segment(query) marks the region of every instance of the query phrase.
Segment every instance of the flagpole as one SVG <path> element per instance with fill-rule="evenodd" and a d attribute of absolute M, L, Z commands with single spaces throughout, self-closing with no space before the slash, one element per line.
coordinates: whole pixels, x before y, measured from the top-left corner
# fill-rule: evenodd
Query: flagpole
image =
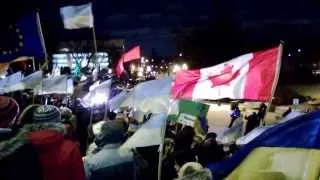
<path fill-rule="evenodd" d="M 93 42 L 94 50 L 94 59 L 95 67 L 99 64 L 96 62 L 97 58 L 96 59 L 97 51 L 98 51 L 97 48 L 97 44 L 96 35 L 94 21 L 94 14 L 92 9 L 92 22 L 93 20 L 92 26 L 93 24 L 92 29 Z M 91 8 L 93 8 L 92 6 Z M 100 68 L 99 69 L 100 71 Z"/>
<path fill-rule="evenodd" d="M 37 71 L 36 70 L 35 63 L 35 59 L 36 58 L 32 57 L 33 68 L 33 72 Z"/>
<path fill-rule="evenodd" d="M 281 59 L 282 61 L 283 47 L 284 43 L 285 42 L 281 41 L 279 46 L 279 50 L 277 59 L 276 70 L 275 78 L 273 82 L 271 93 L 271 96 L 268 102 L 268 106 L 267 107 L 266 112 L 269 112 L 270 110 L 271 104 L 272 106 L 272 101 L 274 97 L 276 90 L 279 79 L 281 67 L 282 64 Z M 263 122 L 262 122 L 264 127 L 265 124 L 265 118 L 267 117 L 264 117 Z"/>
<path fill-rule="evenodd" d="M 37 21 L 37 25 L 39 33 L 39 35 L 41 42 L 42 47 L 44 51 L 45 57 L 45 62 L 47 68 L 48 63 L 47 65 L 48 60 L 48 56 L 47 52 L 44 38 L 42 29 L 40 17 L 39 12 L 36 12 Z"/>
<path fill-rule="evenodd" d="M 96 61 L 97 57 L 96 59 L 97 51 L 97 47 L 96 34 L 94 25 L 93 24 L 92 31 L 93 39 L 94 51 L 94 55 L 95 67 L 98 63 Z"/>
<path fill-rule="evenodd" d="M 159 146 L 159 153 L 158 168 L 158 180 L 161 180 L 162 170 L 162 166 L 163 152 L 165 147 L 164 146 L 165 140 L 166 124 L 167 126 L 168 115 L 167 118 L 165 120 L 161 129 L 161 144 Z"/>

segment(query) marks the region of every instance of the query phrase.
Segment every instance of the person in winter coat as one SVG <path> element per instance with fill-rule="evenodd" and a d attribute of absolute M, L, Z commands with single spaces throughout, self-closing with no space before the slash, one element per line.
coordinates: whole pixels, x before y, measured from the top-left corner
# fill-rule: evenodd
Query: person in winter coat
<path fill-rule="evenodd" d="M 95 143 L 97 147 L 93 152 L 93 154 L 89 154 L 84 158 L 84 164 L 85 168 L 86 176 L 88 180 L 98 180 L 107 179 L 114 180 L 112 179 L 121 180 L 126 180 L 135 179 L 136 172 L 135 171 L 135 164 L 133 160 L 133 154 L 131 151 L 125 150 L 120 149 L 121 144 L 125 134 L 124 123 L 115 119 L 114 121 L 109 121 L 103 124 L 101 128 L 101 133 L 95 137 Z"/>
<path fill-rule="evenodd" d="M 61 115 L 59 110 L 57 107 L 49 105 L 43 105 L 35 108 L 31 108 L 32 112 L 32 123 L 23 126 L 23 130 L 25 133 L 29 142 L 34 146 L 36 151 L 40 157 L 42 168 L 43 180 L 85 180 L 85 174 L 81 154 L 79 150 L 78 144 L 72 141 L 65 138 L 66 132 L 66 128 L 61 122 Z M 31 112 L 25 113 L 25 114 L 30 116 Z"/>
<path fill-rule="evenodd" d="M 233 104 L 231 107 L 232 113 L 230 115 L 230 119 L 231 117 L 230 123 L 228 127 L 229 128 L 231 128 L 235 120 L 239 118 L 241 115 L 241 113 L 237 104 Z"/>
<path fill-rule="evenodd" d="M 19 107 L 16 101 L 12 98 L 4 96 L 0 96 L 0 118 L 1 116 L 0 123 L 0 128 L 10 128 L 15 124 L 17 115 L 18 117 L 19 111 Z"/>
<path fill-rule="evenodd" d="M 42 168 L 39 156 L 32 144 L 28 142 L 25 136 L 19 135 L 7 140 L 0 143 L 0 180 L 19 180 L 24 179 L 41 180 L 43 179 L 42 172 Z"/>
<path fill-rule="evenodd" d="M 257 112 L 253 112 L 253 113 L 246 117 L 245 118 L 247 121 L 246 127 L 244 135 L 248 134 L 251 131 L 255 128 L 259 126 L 260 122 L 257 114 L 255 113 Z"/>
<path fill-rule="evenodd" d="M 263 103 L 261 103 L 258 110 L 257 117 L 259 121 L 259 125 L 261 121 L 262 123 L 263 121 L 263 125 L 265 125 L 264 119 L 266 114 L 267 108 L 267 106 Z"/>
<path fill-rule="evenodd" d="M 198 160 L 201 165 L 206 166 L 210 163 L 211 163 L 223 160 L 225 156 L 225 154 L 223 150 L 223 146 L 219 145 L 218 144 L 216 140 L 217 135 L 214 133 L 209 133 L 208 135 L 207 133 L 206 139 L 200 143 L 200 144 L 196 149 Z"/>

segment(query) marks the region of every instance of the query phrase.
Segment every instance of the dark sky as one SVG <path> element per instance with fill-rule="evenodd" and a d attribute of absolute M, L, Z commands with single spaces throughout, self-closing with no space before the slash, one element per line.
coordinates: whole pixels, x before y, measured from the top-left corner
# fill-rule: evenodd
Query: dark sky
<path fill-rule="evenodd" d="M 240 45 L 235 45 L 231 48 L 236 48 L 247 43 L 252 44 L 267 44 L 271 42 L 277 42 L 281 39 L 284 40 L 293 47 L 298 46 L 317 46 L 320 39 L 320 9 L 319 3 L 311 1 L 267 0 L 247 0 L 241 1 L 237 0 L 191 0 L 119 0 L 115 1 L 95 0 L 94 7 L 96 29 L 97 33 L 98 39 L 119 38 L 124 38 L 126 41 L 126 47 L 129 48 L 137 44 L 141 45 L 145 53 L 150 53 L 151 49 L 155 48 L 160 55 L 172 55 L 176 54 L 175 43 L 176 38 L 182 36 L 187 36 L 197 28 L 208 27 L 215 28 L 223 27 L 218 34 L 215 42 L 212 42 L 212 46 L 218 46 L 221 41 L 230 41 L 232 44 L 233 38 L 238 40 Z M 54 0 L 38 0 L 35 4 L 40 8 L 42 23 L 44 28 L 45 36 L 48 46 L 53 49 L 58 41 L 70 39 L 76 39 L 91 38 L 91 34 L 89 30 L 85 29 L 77 31 L 64 31 L 59 13 L 59 9 L 62 5 L 81 4 L 87 0 L 70 1 L 66 0 L 62 1 Z M 23 0 L 11 0 L 21 5 Z M 17 9 L 15 5 L 13 9 Z"/>
<path fill-rule="evenodd" d="M 174 39 L 178 35 L 187 33 L 189 31 L 193 28 L 202 25 L 207 24 L 213 9 L 211 1 L 206 0 L 201 3 L 191 2 L 159 1 L 161 0 L 152 1 L 148 0 L 126 1 L 110 1 L 98 0 L 94 2 L 95 26 L 97 35 L 99 39 L 108 38 L 124 38 L 126 41 L 126 47 L 130 48 L 135 45 L 141 45 L 143 49 L 146 53 L 150 53 L 152 48 L 155 48 L 159 54 L 166 55 L 171 55 L 175 52 Z M 79 33 L 70 32 L 62 30 L 62 26 L 61 22 L 52 22 L 55 20 L 60 21 L 57 7 L 60 5 L 73 4 L 69 2 L 61 3 L 53 2 L 55 9 L 50 9 L 55 12 L 55 16 L 47 11 L 42 11 L 45 27 L 52 27 L 58 31 L 60 36 L 54 39 L 74 38 L 78 35 L 82 37 L 91 37 L 91 34 L 83 30 Z M 51 6 L 44 4 L 41 9 L 47 9 Z"/>

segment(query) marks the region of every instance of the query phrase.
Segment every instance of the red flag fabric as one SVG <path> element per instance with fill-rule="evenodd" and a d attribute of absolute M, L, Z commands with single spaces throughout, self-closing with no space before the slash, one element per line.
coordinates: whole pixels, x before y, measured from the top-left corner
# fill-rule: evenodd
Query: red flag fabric
<path fill-rule="evenodd" d="M 173 98 L 188 99 L 205 99 L 214 100 L 223 98 L 240 99 L 245 99 L 266 101 L 270 99 L 273 84 L 275 80 L 278 68 L 278 59 L 279 47 L 263 51 L 245 54 L 231 60 L 215 66 L 197 70 L 185 71 L 181 71 L 176 74 L 175 82 L 172 88 L 172 94 Z"/>
<path fill-rule="evenodd" d="M 142 58 L 141 57 L 141 53 L 140 48 L 141 47 L 137 46 L 133 48 L 127 52 L 123 54 L 119 60 L 117 65 L 116 68 L 116 73 L 119 78 L 124 71 L 124 66 L 123 64 L 130 61 L 138 59 Z"/>

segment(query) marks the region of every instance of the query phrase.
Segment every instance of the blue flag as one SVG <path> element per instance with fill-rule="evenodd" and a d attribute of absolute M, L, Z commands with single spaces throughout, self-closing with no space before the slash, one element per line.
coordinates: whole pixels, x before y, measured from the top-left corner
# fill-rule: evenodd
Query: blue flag
<path fill-rule="evenodd" d="M 252 150 L 258 147 L 280 147 L 295 148 L 316 149 L 320 149 L 320 110 L 300 116 L 293 119 L 284 123 L 279 124 L 273 127 L 268 129 L 259 136 L 253 140 L 248 144 L 244 146 L 230 158 L 226 160 L 219 162 L 210 164 L 208 167 L 212 172 L 215 179 L 223 179 L 235 169 L 246 157 Z"/>
<path fill-rule="evenodd" d="M 37 18 L 35 12 L 29 12 L 24 14 L 18 19 L 14 22 L 10 23 L 5 29 L 2 29 L 0 45 L 0 62 L 8 62 L 22 56 L 44 57 L 44 50 L 41 42 L 39 30 L 37 23 Z"/>

